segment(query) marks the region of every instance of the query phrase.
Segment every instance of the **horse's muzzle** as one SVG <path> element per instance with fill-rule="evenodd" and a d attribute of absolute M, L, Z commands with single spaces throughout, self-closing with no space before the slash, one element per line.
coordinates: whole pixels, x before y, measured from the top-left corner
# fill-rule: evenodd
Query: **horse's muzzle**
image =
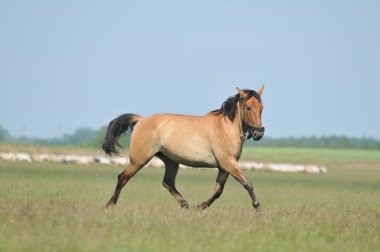
<path fill-rule="evenodd" d="M 263 127 L 259 128 L 255 127 L 252 127 L 252 137 L 254 141 L 259 141 L 264 135 L 265 128 Z"/>
<path fill-rule="evenodd" d="M 264 136 L 264 132 L 254 131 L 253 133 L 253 137 L 252 135 L 254 141 L 258 141 Z"/>

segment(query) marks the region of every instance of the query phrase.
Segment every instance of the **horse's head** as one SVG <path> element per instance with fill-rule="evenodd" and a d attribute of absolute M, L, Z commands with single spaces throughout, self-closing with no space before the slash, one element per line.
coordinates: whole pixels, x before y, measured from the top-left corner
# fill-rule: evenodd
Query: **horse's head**
<path fill-rule="evenodd" d="M 237 87 L 239 98 L 241 119 L 245 126 L 249 132 L 248 133 L 252 135 L 254 141 L 258 141 L 263 137 L 264 133 L 264 128 L 262 125 L 261 116 L 263 108 L 263 105 L 261 100 L 261 96 L 265 86 L 261 86 L 259 90 L 256 92 L 252 90 L 242 90 Z"/>

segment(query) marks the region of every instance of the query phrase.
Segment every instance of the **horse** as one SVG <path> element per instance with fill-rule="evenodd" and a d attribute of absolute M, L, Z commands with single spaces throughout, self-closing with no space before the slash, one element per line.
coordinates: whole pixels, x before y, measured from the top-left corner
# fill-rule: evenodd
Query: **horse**
<path fill-rule="evenodd" d="M 230 97 L 223 103 L 220 109 L 214 110 L 203 116 L 167 114 L 157 114 L 144 118 L 139 115 L 129 113 L 121 115 L 110 122 L 108 126 L 102 147 L 103 151 L 109 155 L 120 153 L 121 146 L 117 141 L 121 135 L 126 133 L 131 135 L 129 152 L 130 162 L 125 170 L 119 174 L 115 190 L 111 198 L 106 205 L 107 207 L 116 205 L 121 191 L 128 181 L 155 156 L 162 160 L 165 166 L 165 172 L 162 184 L 174 197 L 182 208 L 189 208 L 189 204 L 176 188 L 175 181 L 179 166 L 181 164 L 193 167 L 218 168 L 215 191 L 209 199 L 197 205 L 201 209 L 206 209 L 222 194 L 224 186 L 229 175 L 235 178 L 249 193 L 253 206 L 257 211 L 261 210 L 260 204 L 254 190 L 252 183 L 247 179 L 239 168 L 238 162 L 240 158 L 244 141 L 252 137 L 255 142 L 262 138 L 265 130 L 262 124 L 261 118 L 263 107 L 261 96 L 265 86 L 261 86 L 258 91 L 237 88 L 237 94 Z"/>

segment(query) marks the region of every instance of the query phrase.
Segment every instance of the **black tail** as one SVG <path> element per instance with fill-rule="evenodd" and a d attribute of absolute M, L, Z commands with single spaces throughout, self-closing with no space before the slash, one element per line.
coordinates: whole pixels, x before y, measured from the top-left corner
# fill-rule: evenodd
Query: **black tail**
<path fill-rule="evenodd" d="M 110 122 L 107 128 L 107 130 L 105 138 L 103 143 L 102 148 L 106 154 L 110 155 L 115 154 L 119 154 L 119 151 L 121 147 L 117 140 L 123 133 L 131 134 L 135 125 L 141 117 L 139 115 L 133 114 L 123 114 Z"/>

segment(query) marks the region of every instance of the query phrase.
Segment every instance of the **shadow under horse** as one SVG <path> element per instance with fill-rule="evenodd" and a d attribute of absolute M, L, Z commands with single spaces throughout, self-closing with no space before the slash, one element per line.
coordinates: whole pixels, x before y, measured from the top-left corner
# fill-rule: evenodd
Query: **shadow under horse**
<path fill-rule="evenodd" d="M 203 116 L 178 115 L 170 114 L 158 114 L 144 118 L 136 114 L 124 114 L 111 121 L 108 126 L 102 149 L 109 155 L 119 154 L 120 146 L 117 140 L 124 133 L 131 134 L 131 140 L 129 152 L 130 162 L 126 169 L 118 175 L 118 181 L 114 192 L 106 207 L 116 204 L 121 190 L 131 178 L 155 156 L 162 160 L 165 165 L 165 173 L 162 184 L 174 197 L 183 208 L 189 208 L 188 203 L 175 187 L 175 180 L 180 164 L 195 167 L 214 167 L 218 168 L 215 191 L 209 199 L 202 203 L 198 204 L 199 208 L 204 209 L 209 207 L 222 193 L 227 179 L 230 175 L 243 185 L 250 195 L 253 207 L 260 212 L 260 204 L 255 194 L 252 184 L 244 175 L 237 164 L 241 156 L 244 141 L 252 137 L 256 141 L 260 140 L 264 134 L 261 118 L 263 107 L 261 96 L 265 87 L 263 86 L 257 91 L 237 88 L 237 94 L 228 98 L 222 105 L 220 109 L 215 110 Z"/>

